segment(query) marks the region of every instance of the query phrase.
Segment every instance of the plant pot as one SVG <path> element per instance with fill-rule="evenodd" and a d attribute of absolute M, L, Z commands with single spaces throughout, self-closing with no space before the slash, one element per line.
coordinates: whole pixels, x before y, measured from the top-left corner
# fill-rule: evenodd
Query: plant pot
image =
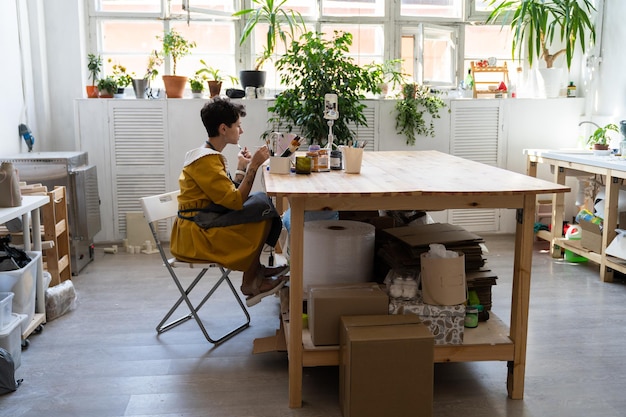
<path fill-rule="evenodd" d="M 87 98 L 98 98 L 99 96 L 99 92 L 97 86 L 93 85 L 91 86 L 86 86 L 86 90 Z"/>
<path fill-rule="evenodd" d="M 196 91 L 192 90 L 192 97 L 195 98 L 202 98 L 203 94 L 202 91 Z"/>
<path fill-rule="evenodd" d="M 112 98 L 114 97 L 114 93 L 112 92 L 106 91 L 108 90 L 102 90 L 104 91 L 99 91 L 99 98 Z"/>
<path fill-rule="evenodd" d="M 546 92 L 543 95 L 547 98 L 552 98 L 559 97 L 561 89 L 563 82 L 562 72 L 561 68 L 542 68 L 538 70 L 540 75 L 539 86 L 540 91 Z"/>
<path fill-rule="evenodd" d="M 116 92 L 115 94 L 114 92 L 114 98 L 124 98 L 125 94 L 125 88 L 118 88 Z"/>
<path fill-rule="evenodd" d="M 244 91 L 248 87 L 265 87 L 266 73 L 265 71 L 249 70 L 241 70 L 240 73 L 240 81 Z"/>
<path fill-rule="evenodd" d="M 208 81 L 210 96 L 212 98 L 216 96 L 219 96 L 221 91 L 222 83 L 221 81 L 217 81 L 211 80 L 212 81 Z"/>
<path fill-rule="evenodd" d="M 184 76 L 167 75 L 163 75 L 162 77 L 164 84 L 167 98 L 182 98 L 184 93 L 185 87 L 187 83 L 188 78 Z"/>
<path fill-rule="evenodd" d="M 150 79 L 133 79 L 132 82 L 133 88 L 135 93 L 135 97 L 138 99 L 142 99 L 146 98 L 147 94 L 146 96 L 147 91 L 150 86 Z"/>

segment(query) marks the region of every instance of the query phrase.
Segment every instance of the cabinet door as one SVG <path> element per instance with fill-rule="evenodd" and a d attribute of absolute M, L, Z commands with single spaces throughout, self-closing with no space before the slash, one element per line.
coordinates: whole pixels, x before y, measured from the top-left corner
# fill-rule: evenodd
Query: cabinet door
<path fill-rule="evenodd" d="M 114 240 L 121 240 L 127 237 L 126 213 L 142 212 L 139 198 L 166 192 L 167 174 L 169 163 L 167 136 L 166 100 L 108 100 L 110 157 L 112 169 L 113 199 L 114 203 L 113 210 Z"/>
<path fill-rule="evenodd" d="M 450 154 L 490 165 L 505 168 L 502 135 L 502 115 L 503 111 L 502 100 L 473 100 L 469 101 L 455 100 L 451 102 L 451 121 Z M 500 231 L 500 209 L 474 209 L 468 210 L 456 209 L 448 211 L 448 222 L 465 228 L 470 231 L 487 232 Z"/>

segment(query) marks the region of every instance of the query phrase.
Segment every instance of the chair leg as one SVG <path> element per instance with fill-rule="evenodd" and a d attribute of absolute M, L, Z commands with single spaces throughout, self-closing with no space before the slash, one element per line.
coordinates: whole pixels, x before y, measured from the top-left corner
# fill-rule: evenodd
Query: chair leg
<path fill-rule="evenodd" d="M 156 328 L 157 332 L 160 334 L 192 318 L 194 318 L 206 339 L 213 344 L 217 344 L 222 342 L 237 334 L 249 326 L 250 322 L 250 315 L 237 292 L 229 277 L 231 270 L 226 270 L 220 266 L 221 276 L 216 283 L 195 308 L 189 299 L 189 294 L 206 273 L 208 269 L 203 269 L 185 291 L 179 281 L 175 278 L 175 282 L 181 293 L 181 296 L 168 312 Z M 226 282 L 239 305 L 246 318 L 245 322 L 221 337 L 214 339 L 210 336 L 198 314 L 198 312 L 215 292 L 223 282 Z M 184 300 L 190 310 L 189 314 L 166 324 L 164 324 L 171 316 Z"/>

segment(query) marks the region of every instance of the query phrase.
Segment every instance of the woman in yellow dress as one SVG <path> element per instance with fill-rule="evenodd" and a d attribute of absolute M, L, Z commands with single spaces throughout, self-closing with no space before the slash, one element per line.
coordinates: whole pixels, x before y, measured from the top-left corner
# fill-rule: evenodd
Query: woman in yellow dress
<path fill-rule="evenodd" d="M 182 172 L 179 178 L 180 192 L 178 199 L 179 214 L 173 226 L 171 238 L 171 252 L 178 259 L 189 262 L 218 262 L 228 269 L 243 271 L 241 291 L 247 297 L 246 302 L 248 306 L 256 305 L 263 297 L 276 293 L 285 283 L 288 277 L 282 276 L 289 268 L 285 266 L 271 268 L 261 265 L 260 257 L 264 244 L 275 246 L 282 227 L 280 218 L 270 199 L 262 192 L 250 193 L 258 168 L 269 158 L 269 149 L 265 146 L 260 147 L 252 156 L 246 148 L 241 149 L 238 155 L 236 175 L 231 178 L 226 159 L 221 152 L 228 144 L 237 145 L 242 132 L 241 119 L 246 113 L 243 105 L 234 103 L 227 99 L 218 97 L 207 102 L 201 111 L 201 117 L 208 134 L 208 139 L 203 146 L 187 152 Z"/>

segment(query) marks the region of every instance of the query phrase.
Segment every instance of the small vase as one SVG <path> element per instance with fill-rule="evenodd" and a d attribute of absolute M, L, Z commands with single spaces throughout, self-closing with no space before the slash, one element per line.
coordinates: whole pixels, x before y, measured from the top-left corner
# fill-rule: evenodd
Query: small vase
<path fill-rule="evenodd" d="M 125 94 L 125 89 L 123 88 L 118 88 L 116 92 L 113 96 L 115 98 L 124 98 Z"/>
<path fill-rule="evenodd" d="M 192 97 L 195 98 L 202 98 L 203 94 L 202 92 L 196 91 L 192 91 Z"/>
<path fill-rule="evenodd" d="M 134 79 L 132 80 L 133 88 L 135 93 L 135 97 L 138 99 L 145 99 L 147 96 L 147 90 L 149 89 L 150 85 L 150 79 Z"/>

